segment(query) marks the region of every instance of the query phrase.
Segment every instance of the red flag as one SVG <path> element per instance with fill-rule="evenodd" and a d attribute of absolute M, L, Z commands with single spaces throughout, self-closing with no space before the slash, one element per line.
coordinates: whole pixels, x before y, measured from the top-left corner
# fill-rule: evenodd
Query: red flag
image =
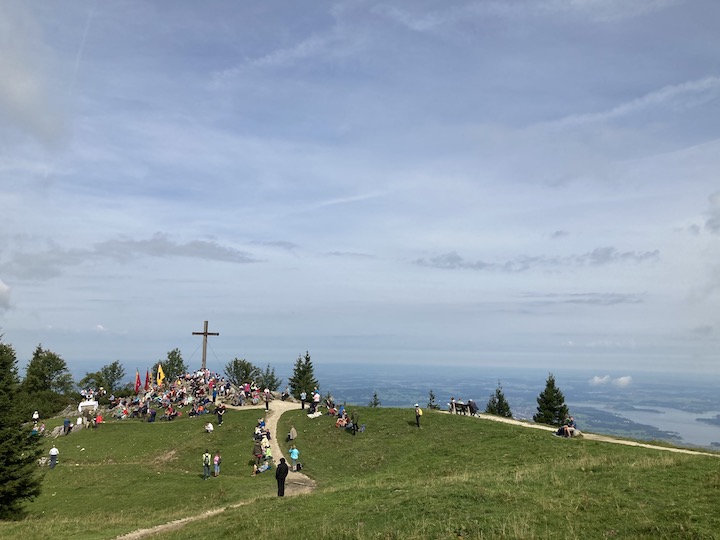
<path fill-rule="evenodd" d="M 146 375 L 145 379 L 144 390 L 147 391 L 150 389 L 150 381 L 149 370 L 146 370 Z"/>
<path fill-rule="evenodd" d="M 141 386 L 141 381 L 139 373 L 139 370 L 136 370 L 135 390 L 136 395 L 138 393 Z"/>

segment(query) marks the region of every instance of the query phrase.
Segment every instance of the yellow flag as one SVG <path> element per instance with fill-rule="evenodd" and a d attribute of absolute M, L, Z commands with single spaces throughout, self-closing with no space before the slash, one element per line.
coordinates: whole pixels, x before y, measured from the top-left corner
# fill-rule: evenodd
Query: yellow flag
<path fill-rule="evenodd" d="M 158 364 L 157 377 L 157 385 L 160 386 L 162 385 L 164 378 L 165 380 L 165 375 L 162 368 L 161 364 Z"/>

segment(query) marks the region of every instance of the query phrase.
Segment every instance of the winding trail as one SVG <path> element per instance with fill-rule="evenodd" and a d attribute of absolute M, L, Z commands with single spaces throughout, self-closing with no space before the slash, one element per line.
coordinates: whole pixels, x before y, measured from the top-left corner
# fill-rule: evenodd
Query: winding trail
<path fill-rule="evenodd" d="M 265 412 L 265 405 L 249 405 L 241 407 L 237 407 L 226 404 L 227 409 L 242 410 L 256 409 L 264 413 L 266 425 L 270 430 L 272 437 L 270 443 L 275 463 L 279 461 L 280 457 L 285 457 L 278 441 L 285 440 L 285 436 L 278 433 L 278 420 L 284 412 L 294 409 L 300 409 L 300 404 L 277 399 L 270 402 L 270 410 Z M 180 528 L 189 523 L 211 517 L 227 510 L 254 503 L 269 496 L 248 499 L 244 501 L 183 518 L 149 528 L 141 529 L 116 537 L 116 540 L 139 540 L 157 534 Z M 285 497 L 311 493 L 316 487 L 316 482 L 305 474 L 291 471 L 286 480 Z"/>
<path fill-rule="evenodd" d="M 152 535 L 180 528 L 188 523 L 208 518 L 228 510 L 256 502 L 268 496 L 250 499 L 220 508 L 211 510 L 145 529 L 140 529 L 127 534 L 116 537 L 116 540 L 139 540 Z M 269 428 L 273 436 L 270 442 L 275 461 L 284 456 L 278 440 L 285 440 L 284 435 L 278 433 L 277 425 L 280 417 L 286 411 L 300 408 L 300 404 L 276 399 L 270 403 L 270 409 L 266 414 L 264 405 L 249 405 L 241 407 L 226 405 L 227 408 L 237 410 L 248 410 L 253 409 L 262 411 L 265 415 L 266 424 Z M 660 446 L 601 435 L 582 432 L 582 439 L 646 448 L 655 450 L 686 454 L 716 457 L 720 457 L 720 453 L 714 453 L 688 449 Z M 305 474 L 291 471 L 286 481 L 286 496 L 294 496 L 310 493 L 316 488 L 316 482 Z M 556 428 L 524 421 L 484 414 L 479 414 L 479 419 L 510 424 L 526 428 L 538 429 L 553 433 Z M 447 414 L 451 414 L 447 411 L 438 411 Z"/>

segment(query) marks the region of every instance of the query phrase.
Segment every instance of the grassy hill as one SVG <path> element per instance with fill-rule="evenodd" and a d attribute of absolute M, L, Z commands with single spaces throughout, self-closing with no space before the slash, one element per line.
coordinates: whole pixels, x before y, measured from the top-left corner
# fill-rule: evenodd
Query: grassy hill
<path fill-rule="evenodd" d="M 669 538 L 716 538 L 720 527 L 720 459 L 553 437 L 546 432 L 466 417 L 425 413 L 422 429 L 416 429 L 411 409 L 360 408 L 361 422 L 367 424 L 367 432 L 354 436 L 336 429 L 331 418 L 308 419 L 301 411 L 292 411 L 281 417 L 279 433 L 284 434 L 294 423 L 305 471 L 319 483 L 313 494 L 281 499 L 274 497 L 274 474 L 250 477 L 251 432 L 260 411 L 228 411 L 224 425 L 210 435 L 203 433 L 203 419 L 180 419 L 171 423 L 111 422 L 94 431 L 85 431 L 56 440 L 61 451 L 59 467 L 47 471 L 42 495 L 27 507 L 31 516 L 21 522 L 0 524 L 0 538 L 107 538 L 242 501 L 247 504 L 157 535 L 152 538 L 238 538 L 249 537 L 307 539 L 380 538 L 384 539 L 469 538 Z M 206 449 L 223 451 L 223 470 L 220 478 L 202 481 L 201 454 Z"/>

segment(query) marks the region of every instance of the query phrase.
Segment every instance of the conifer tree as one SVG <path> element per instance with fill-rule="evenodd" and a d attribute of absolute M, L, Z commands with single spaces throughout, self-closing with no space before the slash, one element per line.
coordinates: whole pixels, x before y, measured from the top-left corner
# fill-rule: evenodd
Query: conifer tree
<path fill-rule="evenodd" d="M 537 399 L 537 412 L 533 417 L 533 422 L 557 426 L 561 426 L 569 414 L 565 401 L 564 395 L 556 385 L 554 375 L 549 373 L 544 391 L 540 393 Z"/>
<path fill-rule="evenodd" d="M 41 454 L 40 437 L 30 434 L 29 417 L 23 418 L 23 409 L 18 398 L 19 383 L 15 351 L 11 346 L 0 341 L 0 457 L 0 520 L 15 519 L 21 516 L 22 504 L 25 500 L 31 500 L 40 493 L 41 483 L 37 461 Z"/>
<path fill-rule="evenodd" d="M 304 356 L 298 356 L 294 366 L 293 375 L 289 380 L 289 384 L 291 389 L 291 393 L 296 399 L 300 399 L 300 393 L 305 392 L 308 397 L 313 390 L 319 388 L 319 384 L 314 375 L 314 368 L 308 351 Z"/>
<path fill-rule="evenodd" d="M 429 394 L 428 398 L 429 400 L 427 404 L 427 408 L 431 410 L 439 410 L 440 406 L 436 403 L 436 397 L 432 389 L 430 391 L 429 389 Z"/>
<path fill-rule="evenodd" d="M 374 391 L 372 400 L 369 403 L 369 407 L 379 407 L 381 404 L 377 391 Z"/>
<path fill-rule="evenodd" d="M 275 368 L 273 368 L 268 364 L 264 372 L 261 372 L 258 378 L 258 384 L 262 389 L 267 388 L 271 391 L 275 391 L 281 386 L 282 380 L 277 377 L 275 373 Z"/>
<path fill-rule="evenodd" d="M 500 381 L 498 381 L 498 386 L 495 391 L 491 396 L 486 406 L 485 412 L 489 414 L 510 418 L 512 418 L 512 415 L 510 407 L 505 397 Z"/>

